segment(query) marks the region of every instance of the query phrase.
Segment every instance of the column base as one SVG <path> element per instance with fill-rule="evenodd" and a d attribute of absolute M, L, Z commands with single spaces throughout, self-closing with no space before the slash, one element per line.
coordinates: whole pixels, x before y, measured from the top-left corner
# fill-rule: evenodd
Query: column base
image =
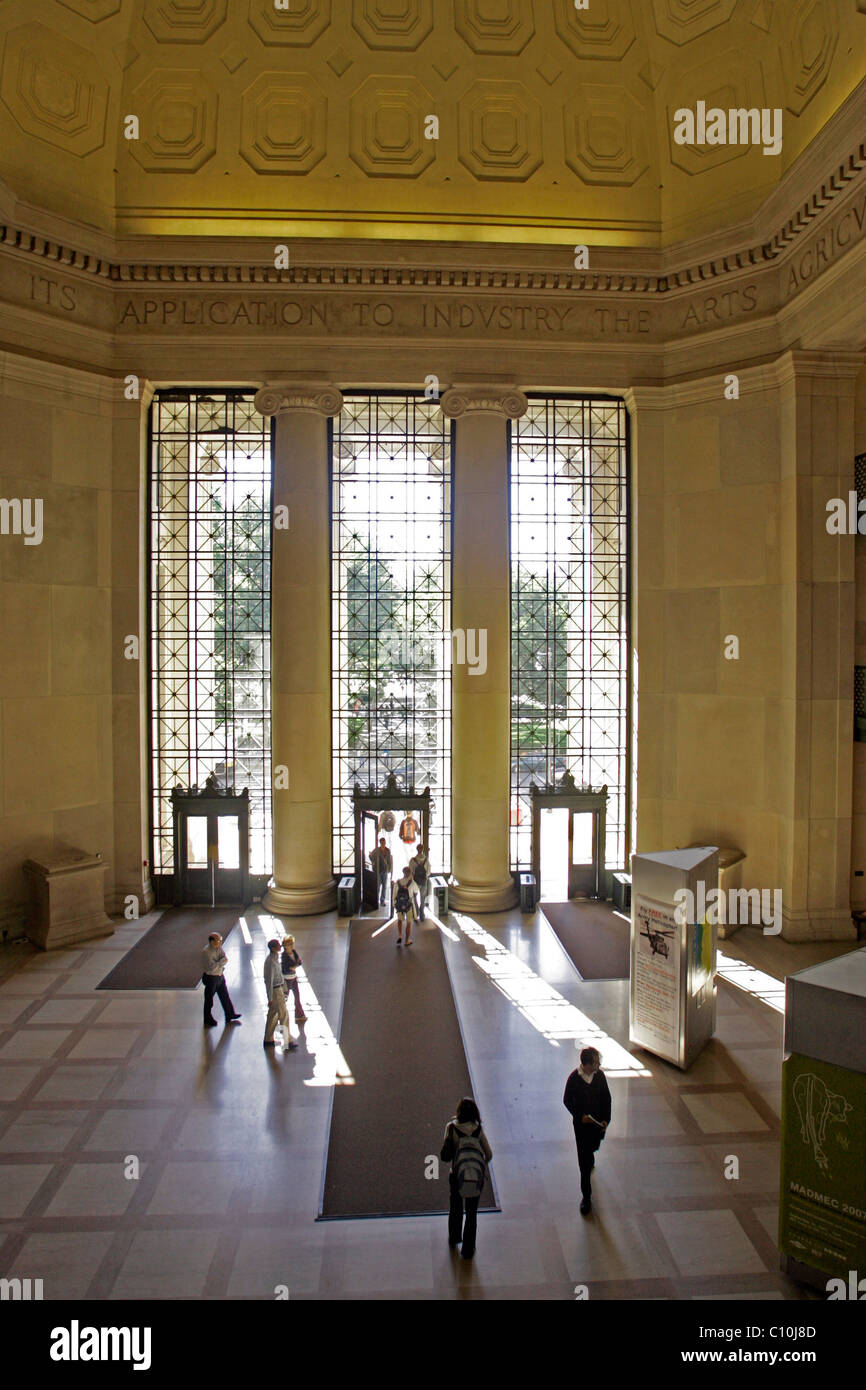
<path fill-rule="evenodd" d="M 449 906 L 459 911 L 482 914 L 507 910 L 517 905 L 519 898 L 518 892 L 513 878 L 509 875 L 507 879 L 498 884 L 453 884 L 449 886 Z"/>
<path fill-rule="evenodd" d="M 336 906 L 337 896 L 337 884 L 332 878 L 317 886 L 296 888 L 283 885 L 271 884 L 262 900 L 262 908 L 277 915 L 294 916 L 313 916 L 333 910 Z"/>
<path fill-rule="evenodd" d="M 814 911 L 804 910 L 789 912 L 783 909 L 781 937 L 787 941 L 858 940 L 858 928 L 852 917 L 850 908 L 818 910 Z"/>

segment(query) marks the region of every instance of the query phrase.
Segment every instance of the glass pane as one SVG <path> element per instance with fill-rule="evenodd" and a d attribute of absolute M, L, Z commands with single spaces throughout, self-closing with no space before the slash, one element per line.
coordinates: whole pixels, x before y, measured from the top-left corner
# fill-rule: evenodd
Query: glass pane
<path fill-rule="evenodd" d="M 207 817 L 203 816 L 187 817 L 187 863 L 189 868 L 208 868 Z"/>
<path fill-rule="evenodd" d="M 586 865 L 593 863 L 593 824 L 594 816 L 592 812 L 584 812 L 574 814 L 573 824 L 572 862 L 576 865 Z"/>
<path fill-rule="evenodd" d="M 240 868 L 239 828 L 238 818 L 234 816 L 224 816 L 220 815 L 217 822 L 218 836 L 218 867 L 225 869 L 236 870 Z"/>

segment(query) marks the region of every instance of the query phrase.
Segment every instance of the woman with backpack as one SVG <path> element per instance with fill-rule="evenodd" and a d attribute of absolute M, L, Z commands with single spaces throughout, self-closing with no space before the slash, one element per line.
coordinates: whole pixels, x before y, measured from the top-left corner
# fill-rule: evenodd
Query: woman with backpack
<path fill-rule="evenodd" d="M 461 1255 L 465 1259 L 471 1259 L 475 1251 L 478 1206 L 492 1152 L 482 1127 L 480 1114 L 474 1100 L 465 1096 L 459 1103 L 456 1113 L 448 1123 L 440 1156 L 442 1161 L 452 1161 L 449 1175 L 450 1195 L 448 1231 L 449 1246 L 453 1248 L 462 1243 Z"/>
<path fill-rule="evenodd" d="M 401 946 L 403 939 L 403 931 L 405 925 L 406 943 L 407 947 L 411 945 L 411 937 L 412 925 L 416 915 L 416 893 L 411 868 L 407 865 L 395 886 L 394 899 L 394 910 L 396 915 L 398 930 L 397 947 Z"/>

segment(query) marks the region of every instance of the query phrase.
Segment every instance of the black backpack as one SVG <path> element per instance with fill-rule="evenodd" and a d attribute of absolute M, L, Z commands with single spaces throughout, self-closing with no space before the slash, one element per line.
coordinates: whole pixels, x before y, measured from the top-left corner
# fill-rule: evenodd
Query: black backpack
<path fill-rule="evenodd" d="M 394 902 L 395 910 L 400 913 L 405 913 L 409 911 L 411 907 L 411 897 L 408 888 L 400 883 L 396 890 Z"/>
<path fill-rule="evenodd" d="M 458 1190 L 462 1198 L 473 1198 L 481 1196 L 486 1170 L 486 1161 L 483 1147 L 480 1140 L 481 1128 L 479 1123 L 473 1135 L 462 1135 L 455 1128 L 454 1137 L 456 1149 L 452 1167 L 456 1180 Z"/>

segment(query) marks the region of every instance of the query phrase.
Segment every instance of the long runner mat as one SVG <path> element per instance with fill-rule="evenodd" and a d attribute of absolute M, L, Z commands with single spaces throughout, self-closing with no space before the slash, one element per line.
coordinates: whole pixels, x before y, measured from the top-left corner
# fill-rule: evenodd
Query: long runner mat
<path fill-rule="evenodd" d="M 583 980 L 609 979 L 628 979 L 630 971 L 630 923 L 615 914 L 610 905 L 594 901 L 573 900 L 563 903 L 541 902 L 539 907 Z"/>
<path fill-rule="evenodd" d="M 199 983 L 202 973 L 201 954 L 210 933 L 217 932 L 226 939 L 238 920 L 242 908 L 189 905 L 167 909 L 141 939 L 100 983 L 96 988 L 109 990 L 192 989 Z"/>
<path fill-rule="evenodd" d="M 416 925 L 413 946 L 396 948 L 396 927 L 382 930 L 382 919 L 352 920 L 339 1044 L 353 1084 L 335 1086 L 320 1218 L 380 1217 L 448 1212 L 448 1164 L 438 1160 L 446 1125 L 462 1097 L 474 1095 L 440 933 L 435 924 Z M 478 1209 L 498 1209 L 489 1175 Z"/>

